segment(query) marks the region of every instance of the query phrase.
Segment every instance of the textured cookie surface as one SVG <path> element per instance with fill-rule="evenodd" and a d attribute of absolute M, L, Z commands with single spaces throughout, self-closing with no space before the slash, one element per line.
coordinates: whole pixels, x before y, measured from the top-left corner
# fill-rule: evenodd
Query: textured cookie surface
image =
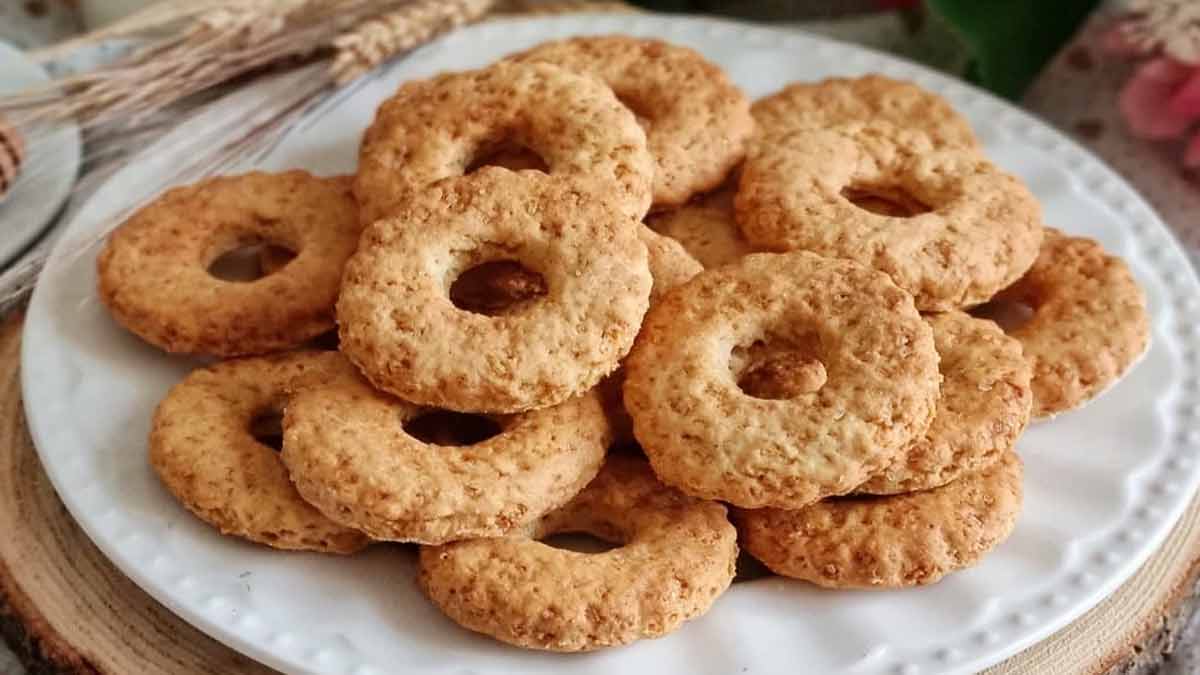
<path fill-rule="evenodd" d="M 990 466 L 1011 449 L 1028 423 L 1031 408 L 1030 369 L 1019 342 L 1009 337 L 993 322 L 974 318 L 962 312 L 950 312 L 928 316 L 939 357 L 943 383 L 933 422 L 922 438 L 907 446 L 885 469 L 858 488 L 859 493 L 892 494 L 936 487 Z"/>
<path fill-rule="evenodd" d="M 1040 205 L 1019 179 L 998 169 L 975 150 L 959 148 L 936 150 L 927 136 L 880 122 L 798 132 L 776 138 L 745 162 L 735 202 L 736 216 L 743 233 L 752 244 L 772 250 L 809 250 L 828 256 L 850 259 L 886 272 L 898 285 L 913 294 L 921 311 L 943 311 L 980 304 L 1021 276 L 1036 258 L 1042 235 Z M 854 201 L 859 194 L 887 194 L 911 205 L 911 216 L 886 215 L 863 208 Z"/>
<path fill-rule="evenodd" d="M 197 184 L 169 190 L 136 213 L 113 232 L 98 259 L 99 295 L 117 321 L 141 338 L 165 351 L 224 356 L 264 353 L 295 347 L 333 328 L 335 305 L 344 264 L 356 248 L 360 231 L 349 178 L 318 178 L 302 170 L 277 174 L 257 173 L 209 179 Z M 250 282 L 225 281 L 212 275 L 208 268 L 223 254 L 247 245 L 278 245 L 297 254 L 282 270 Z"/>
<path fill-rule="evenodd" d="M 720 504 L 689 498 L 659 483 L 642 460 L 612 455 L 594 481 L 567 506 L 549 514 L 526 534 L 421 548 L 419 583 L 431 600 L 456 622 L 469 629 L 521 647 L 569 652 L 626 644 L 639 639 L 659 637 L 676 629 L 685 621 L 705 613 L 732 581 L 737 553 L 736 533 Z M 585 532 L 620 546 L 602 553 L 587 554 L 553 548 L 537 541 L 553 533 Z"/>
<path fill-rule="evenodd" d="M 1020 280 L 996 296 L 996 303 L 1026 306 L 1033 311 L 1027 321 L 1009 332 L 1020 341 L 1032 367 L 1033 417 L 1047 417 L 1079 407 L 1114 384 L 1147 349 L 1149 342 L 1149 324 L 1144 293 L 1122 259 L 1106 253 L 1100 244 L 1088 238 L 1070 237 L 1050 228 L 1035 264 Z"/>
<path fill-rule="evenodd" d="M 280 412 L 291 389 L 322 381 L 342 358 L 334 353 L 298 352 L 230 361 L 195 370 L 173 388 L 156 409 L 150 439 L 150 462 L 166 487 L 195 515 L 226 533 L 277 548 L 352 553 L 370 542 L 361 532 L 332 522 L 302 499 L 275 451 L 252 436 L 252 425 L 257 417 Z"/>
<path fill-rule="evenodd" d="M 625 404 L 634 422 L 634 432 L 661 479 L 687 493 L 749 507 L 798 508 L 825 496 L 849 492 L 886 464 L 905 445 L 925 432 L 931 422 L 939 388 L 938 360 L 930 327 L 919 317 L 910 297 L 882 274 L 849 261 L 828 259 L 804 251 L 787 254 L 752 254 L 732 264 L 705 271 L 670 292 L 651 309 L 626 364 Z M 738 381 L 762 362 L 805 365 L 812 374 L 807 390 L 761 398 L 744 392 Z"/>
<path fill-rule="evenodd" d="M 602 200 L 557 181 L 536 178 L 495 167 L 485 167 L 471 176 L 428 189 L 392 217 L 374 223 L 364 231 L 360 250 L 347 264 L 337 309 L 342 350 L 376 386 L 414 403 L 468 412 L 512 412 L 553 405 L 588 390 L 615 368 L 631 346 L 649 302 L 652 281 L 637 222 L 608 207 Z M 449 287 L 458 275 L 478 265 L 499 260 L 515 261 L 544 277 L 547 292 L 498 317 L 458 309 L 450 300 Z"/>
<path fill-rule="evenodd" d="M 706 268 L 715 267 L 738 259 L 756 250 L 746 241 L 736 223 L 733 205 L 736 182 L 677 208 L 652 215 L 645 221 L 654 231 L 678 241 L 688 253 Z"/>
<path fill-rule="evenodd" d="M 355 188 L 365 225 L 392 213 L 411 197 L 443 179 L 463 176 L 477 159 L 515 146 L 529 149 L 542 158 L 552 179 L 590 186 L 630 217 L 640 219 L 650 206 L 654 162 L 646 146 L 646 137 L 635 117 L 603 82 L 548 64 L 500 63 L 485 69 L 440 75 L 431 79 L 404 83 L 378 110 L 363 139 Z"/>
<path fill-rule="evenodd" d="M 647 227 L 639 227 L 639 237 L 647 248 L 649 269 L 652 279 L 652 287 L 650 297 L 650 303 L 657 302 L 667 291 L 691 279 L 703 269 L 700 263 L 694 259 L 678 241 L 657 233 Z"/>
<path fill-rule="evenodd" d="M 592 393 L 554 407 L 517 415 L 492 417 L 495 435 L 466 445 L 444 445 L 413 437 L 404 426 L 429 411 L 373 390 L 349 362 L 341 360 L 334 379 L 294 394 L 284 417 L 283 459 L 301 495 L 333 519 L 361 530 L 378 539 L 438 544 L 465 538 L 499 536 L 527 524 L 571 499 L 596 475 L 610 442 L 607 423 L 598 398 Z"/>
<path fill-rule="evenodd" d="M 775 93 L 758 100 L 752 105 L 752 112 L 758 127 L 758 136 L 765 139 L 803 129 L 824 128 L 851 122 L 883 121 L 899 127 L 918 130 L 927 134 L 938 147 L 978 147 L 978 142 L 968 122 L 943 98 L 912 83 L 873 74 L 857 78 L 832 78 L 812 83 L 794 83 Z"/>
<path fill-rule="evenodd" d="M 1008 452 L 992 467 L 931 490 L 881 497 L 857 497 L 830 499 L 793 512 L 773 509 L 735 512 L 734 518 L 747 551 L 776 573 L 831 588 L 897 588 L 934 583 L 954 571 L 974 565 L 1011 534 L 1022 505 L 1022 463 L 1015 453 Z"/>
<path fill-rule="evenodd" d="M 716 187 L 744 155 L 745 144 L 753 129 L 748 100 L 720 68 L 693 50 L 658 40 L 615 35 L 580 37 L 542 44 L 511 58 L 521 62 L 547 62 L 599 78 L 611 87 L 618 98 L 633 110 L 645 127 L 648 147 L 655 160 L 653 199 L 656 208 L 682 204 L 695 194 Z"/>

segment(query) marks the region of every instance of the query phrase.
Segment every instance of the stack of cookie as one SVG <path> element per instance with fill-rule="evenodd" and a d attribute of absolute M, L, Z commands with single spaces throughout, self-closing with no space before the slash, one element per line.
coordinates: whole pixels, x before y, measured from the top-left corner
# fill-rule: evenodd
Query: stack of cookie
<path fill-rule="evenodd" d="M 419 584 L 459 624 L 518 646 L 563 651 L 587 650 L 665 634 L 708 609 L 733 580 L 739 543 L 777 573 L 832 587 L 895 587 L 929 583 L 978 561 L 1010 533 L 1021 505 L 1021 464 L 1012 448 L 1029 420 L 1078 405 L 1121 376 L 1146 345 L 1145 301 L 1123 264 L 1091 242 L 1043 230 L 1038 204 L 1019 181 L 987 162 L 967 125 L 940 97 L 879 76 L 794 85 L 752 106 L 719 69 L 694 51 L 657 41 L 611 36 L 548 43 L 484 69 L 407 83 L 380 107 L 363 140 L 356 177 L 316 178 L 302 171 L 224 177 L 169 191 L 115 230 L 99 260 L 99 294 L 121 325 L 167 352 L 230 358 L 194 372 L 172 390 L 155 412 L 149 458 L 165 485 L 187 508 L 223 532 L 282 549 L 351 553 L 379 540 L 421 543 Z M 209 270 L 223 253 L 257 245 L 264 276 L 249 283 L 217 279 Z M 591 557 L 540 543 L 560 532 L 587 532 L 617 547 Z M 1016 305 L 1031 315 L 1008 331 L 977 315 Z M 312 347 L 336 326 L 335 349 Z"/>

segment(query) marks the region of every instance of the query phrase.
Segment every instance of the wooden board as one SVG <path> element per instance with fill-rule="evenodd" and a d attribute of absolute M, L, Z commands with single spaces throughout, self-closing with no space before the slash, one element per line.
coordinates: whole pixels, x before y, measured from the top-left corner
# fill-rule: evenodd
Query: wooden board
<path fill-rule="evenodd" d="M 260 674 L 274 672 L 236 653 L 184 623 L 117 571 L 77 526 L 58 499 L 39 462 L 25 427 L 19 381 L 20 315 L 0 324 L 0 534 L 0 630 L 33 674 L 52 673 L 124 675 L 134 673 Z M 1051 638 L 987 672 L 996 675 L 1131 673 L 1148 674 L 1161 662 L 1195 604 L 1193 590 L 1200 568 L 1200 503 L 1194 502 L 1161 550 L 1111 598 Z"/>

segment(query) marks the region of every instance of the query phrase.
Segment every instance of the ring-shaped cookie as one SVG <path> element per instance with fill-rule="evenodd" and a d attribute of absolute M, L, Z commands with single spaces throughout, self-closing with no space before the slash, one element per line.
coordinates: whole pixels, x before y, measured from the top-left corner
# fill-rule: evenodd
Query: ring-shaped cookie
<path fill-rule="evenodd" d="M 824 258 L 805 251 L 786 254 L 753 254 L 731 264 L 708 270 L 670 292 L 649 311 L 637 343 L 626 362 L 625 405 L 634 422 L 634 432 L 661 480 L 692 495 L 726 501 L 744 507 L 800 508 L 825 496 L 848 493 L 883 467 L 901 448 L 929 428 L 939 390 L 938 360 L 930 328 L 913 306 L 911 297 L 882 274 L 849 261 Z M 758 344 L 791 350 L 796 359 L 813 359 L 826 377 L 819 389 L 780 399 L 757 398 L 741 390 L 733 365 L 735 353 Z"/>
<path fill-rule="evenodd" d="M 542 44 L 509 58 L 515 62 L 548 62 L 607 82 L 615 94 L 644 124 L 648 148 L 655 160 L 653 195 L 654 208 L 677 206 L 686 202 L 691 196 L 717 186 L 745 154 L 745 145 L 755 127 L 747 98 L 720 68 L 692 49 L 653 39 L 613 35 L 576 37 Z"/>
<path fill-rule="evenodd" d="M 366 546 L 370 541 L 362 532 L 334 523 L 300 497 L 276 451 L 254 438 L 251 427 L 256 418 L 282 411 L 291 390 L 321 381 L 343 360 L 334 352 L 296 352 L 223 362 L 193 371 L 170 391 L 155 411 L 149 442 L 150 463 L 166 486 L 191 513 L 225 533 L 281 549 L 352 553 Z"/>
<path fill-rule="evenodd" d="M 927 489 L 946 484 L 965 474 L 975 473 L 990 466 L 1012 448 L 1029 421 L 1032 398 L 1029 364 L 1018 341 L 1006 335 L 995 323 L 955 311 L 927 316 L 940 359 L 939 366 L 943 381 L 934 419 L 926 433 L 901 451 L 886 468 L 855 491 L 870 494 L 892 494 Z"/>
<path fill-rule="evenodd" d="M 683 622 L 704 614 L 733 579 L 738 548 L 735 532 L 722 505 L 688 497 L 659 483 L 642 459 L 612 455 L 594 481 L 565 507 L 549 514 L 524 534 L 459 542 L 440 547 L 421 547 L 419 582 L 428 597 L 452 619 L 466 628 L 521 647 L 566 652 L 586 651 L 662 636 L 678 628 Z M 537 541 L 554 533 L 584 532 L 620 546 L 602 553 L 586 554 L 552 548 Z"/>
<path fill-rule="evenodd" d="M 947 574 L 976 564 L 1011 534 L 1022 506 L 1022 462 L 1014 452 L 1007 452 L 991 467 L 930 490 L 879 497 L 851 497 L 826 500 L 795 511 L 771 509 L 733 512 L 744 549 L 775 573 L 830 588 L 898 588 L 935 583 Z"/>
<path fill-rule="evenodd" d="M 757 250 L 746 241 L 735 220 L 733 202 L 736 184 L 707 194 L 675 209 L 651 215 L 646 220 L 647 225 L 656 232 L 679 242 L 687 252 L 705 268 L 716 267 L 736 260 Z"/>
<path fill-rule="evenodd" d="M 428 80 L 408 82 L 378 108 L 375 119 L 363 138 L 355 187 L 365 225 L 392 213 L 410 198 L 443 179 L 463 176 L 476 159 L 513 145 L 524 146 L 542 157 L 550 177 L 592 187 L 629 217 L 641 219 L 650 206 L 654 164 L 638 121 L 603 82 L 548 64 L 499 63 L 485 69 L 440 75 Z"/>
<path fill-rule="evenodd" d="M 651 284 L 646 247 L 639 239 L 640 224 L 614 210 L 590 194 L 557 180 L 538 180 L 497 167 L 485 167 L 469 177 L 440 184 L 413 198 L 397 215 L 372 224 L 364 232 L 359 251 L 347 264 L 337 310 L 342 350 L 377 387 L 418 404 L 466 412 L 514 412 L 553 405 L 588 390 L 616 368 L 634 340 L 647 307 Z M 449 286 L 460 273 L 475 266 L 497 260 L 515 260 L 544 277 L 547 294 L 526 302 L 519 310 L 492 317 L 460 309 L 450 301 Z"/>
<path fill-rule="evenodd" d="M 98 259 L 99 295 L 118 322 L 146 341 L 169 352 L 229 356 L 264 353 L 295 347 L 334 327 L 334 309 L 344 264 L 356 248 L 360 229 L 348 178 L 318 178 L 302 170 L 276 174 L 256 173 L 212 179 L 167 191 L 115 229 Z M 209 267 L 220 255 L 244 246 L 264 243 L 282 246 L 297 254 L 282 270 L 251 282 L 226 281 L 209 274 Z"/>
<path fill-rule="evenodd" d="M 366 532 L 375 539 L 438 544 L 466 538 L 499 536 L 528 523 L 570 500 L 593 478 L 603 462 L 609 439 L 607 424 L 597 395 L 590 393 L 557 406 L 517 415 L 491 417 L 499 430 L 496 435 L 470 445 L 449 447 L 423 441 L 409 434 L 403 426 L 428 410 L 373 390 L 348 361 L 342 360 L 336 377 L 292 395 L 283 418 L 283 459 L 300 494 L 333 520 Z"/>
<path fill-rule="evenodd" d="M 888 273 L 900 287 L 912 293 L 921 311 L 943 311 L 980 304 L 1020 277 L 1036 258 L 1042 235 L 1040 206 L 1021 181 L 999 169 L 975 150 L 959 148 L 935 150 L 926 135 L 878 123 L 797 132 L 774 139 L 745 162 L 735 202 L 736 218 L 750 243 L 772 250 L 808 250 L 827 256 L 850 259 Z M 850 192 L 887 192 L 903 195 L 928 209 L 908 217 L 877 214 L 853 203 Z"/>
<path fill-rule="evenodd" d="M 855 122 L 882 121 L 896 126 L 925 132 L 937 147 L 979 147 L 979 143 L 968 122 L 943 98 L 912 83 L 876 74 L 856 78 L 831 78 L 816 82 L 797 82 L 754 102 L 751 110 L 756 123 L 756 137 L 766 139 L 803 129 L 824 128 Z"/>
<path fill-rule="evenodd" d="M 1088 238 L 1068 236 L 1049 227 L 1036 262 L 1020 280 L 994 297 L 995 302 L 1022 305 L 1033 311 L 1027 321 L 1008 332 L 1022 344 L 1025 356 L 1032 365 L 1033 417 L 1046 418 L 1076 408 L 1108 389 L 1148 350 L 1150 334 L 1145 295 L 1122 258 L 1106 253 L 1100 243 Z"/>

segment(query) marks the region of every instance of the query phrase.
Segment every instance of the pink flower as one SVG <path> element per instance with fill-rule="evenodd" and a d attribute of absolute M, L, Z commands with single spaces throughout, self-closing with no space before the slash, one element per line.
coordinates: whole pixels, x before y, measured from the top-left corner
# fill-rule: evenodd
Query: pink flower
<path fill-rule="evenodd" d="M 1200 122 L 1200 65 L 1184 63 L 1168 56 L 1154 56 L 1139 66 L 1120 91 L 1118 103 L 1119 108 L 1134 136 L 1150 140 L 1182 139 Z M 1106 51 L 1126 56 L 1144 55 L 1145 51 L 1129 41 L 1121 23 L 1102 37 L 1102 45 Z M 1184 165 L 1191 167 L 1200 166 L 1200 132 L 1190 139 L 1184 154 Z"/>
<path fill-rule="evenodd" d="M 1119 107 L 1132 132 L 1139 137 L 1154 140 L 1161 140 L 1181 137 L 1200 117 L 1200 69 L 1180 63 L 1164 56 L 1142 63 L 1123 87 L 1119 96 Z"/>

